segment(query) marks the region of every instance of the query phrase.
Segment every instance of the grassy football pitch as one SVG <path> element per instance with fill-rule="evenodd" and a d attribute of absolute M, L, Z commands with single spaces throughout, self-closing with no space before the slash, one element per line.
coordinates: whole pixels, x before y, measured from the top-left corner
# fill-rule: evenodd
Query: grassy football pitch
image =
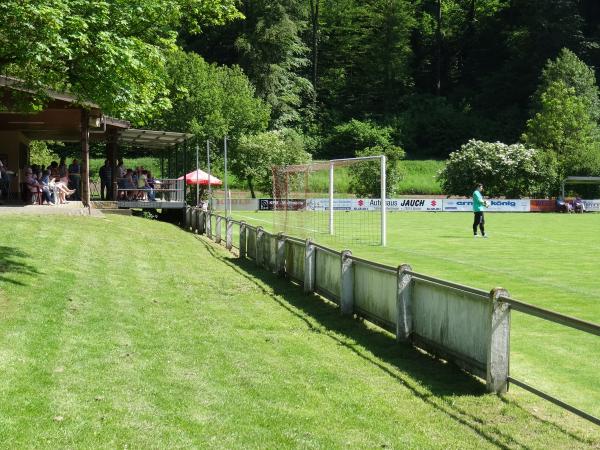
<path fill-rule="evenodd" d="M 364 322 L 341 317 L 337 308 L 315 296 L 305 296 L 299 287 L 257 268 L 252 261 L 239 259 L 215 244 L 169 224 L 132 217 L 109 216 L 105 218 L 2 216 L 3 234 L 0 251 L 0 448 L 399 448 L 587 448 L 600 446 L 600 433 L 595 426 L 517 389 L 502 398 L 486 393 L 482 384 L 457 369 L 394 341 L 392 336 Z"/>
<path fill-rule="evenodd" d="M 526 302 L 600 324 L 600 214 L 571 215 L 551 214 L 486 213 L 486 229 L 490 239 L 472 238 L 472 213 L 393 212 L 388 214 L 388 247 L 354 243 L 347 234 L 342 238 L 334 238 L 312 231 L 326 229 L 327 213 L 309 213 L 324 216 L 318 219 L 295 220 L 293 215 L 302 213 L 288 213 L 290 223 L 295 224 L 297 233 L 338 249 L 349 248 L 355 255 L 396 266 L 403 263 L 411 264 L 415 271 L 486 290 L 501 286 L 508 290 L 512 296 Z M 511 375 L 600 416 L 600 338 L 515 312 L 512 316 Z M 343 226 L 345 234 L 353 223 L 359 233 L 365 233 L 365 227 L 371 227 L 370 234 L 376 236 L 378 222 L 363 212 L 336 213 L 336 225 Z M 240 213 L 236 217 L 270 229 L 275 229 L 272 212 Z M 302 230 L 303 223 L 309 230 Z"/>

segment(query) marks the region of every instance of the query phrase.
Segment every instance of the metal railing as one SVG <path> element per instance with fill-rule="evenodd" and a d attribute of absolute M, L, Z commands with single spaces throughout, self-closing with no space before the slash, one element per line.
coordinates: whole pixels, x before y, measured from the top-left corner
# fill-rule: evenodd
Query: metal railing
<path fill-rule="evenodd" d="M 184 193 L 184 180 L 168 179 L 155 180 L 152 188 L 142 188 L 138 187 L 133 183 L 124 178 L 119 178 L 117 181 L 117 201 L 120 203 L 138 203 L 142 204 L 151 203 L 177 203 L 183 206 L 185 202 Z"/>
<path fill-rule="evenodd" d="M 600 336 L 600 325 L 586 321 L 539 307 L 505 296 L 500 296 L 499 301 L 507 304 L 513 310 L 521 312 L 544 320 L 591 334 L 596 336 Z M 595 424 L 600 426 L 600 418 L 593 415 L 563 401 L 552 395 L 542 391 L 532 386 L 521 380 L 509 375 L 508 381 L 526 390 Z"/>
<path fill-rule="evenodd" d="M 600 325 L 585 321 L 532 305 L 510 297 L 507 291 L 497 288 L 489 292 L 416 272 L 407 264 L 395 267 L 354 256 L 347 250 L 341 252 L 313 242 L 281 234 L 269 233 L 262 228 L 195 208 L 189 208 L 184 227 L 200 234 L 205 234 L 216 242 L 223 242 L 221 228 L 225 227 L 225 247 L 233 249 L 233 226 L 238 227 L 239 257 L 254 260 L 258 266 L 287 277 L 303 286 L 305 293 L 316 292 L 339 305 L 342 314 L 356 314 L 395 334 L 398 341 L 408 342 L 453 362 L 465 370 L 484 379 L 490 392 L 506 393 L 510 382 L 599 426 L 600 419 L 530 385 L 511 376 L 509 372 L 510 348 L 510 312 L 514 310 L 600 337 Z"/>

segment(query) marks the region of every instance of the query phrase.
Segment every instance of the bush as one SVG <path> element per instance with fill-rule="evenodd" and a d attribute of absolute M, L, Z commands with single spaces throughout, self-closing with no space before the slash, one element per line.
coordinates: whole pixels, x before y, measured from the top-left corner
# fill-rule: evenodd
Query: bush
<path fill-rule="evenodd" d="M 349 166 L 350 178 L 350 191 L 360 197 L 380 197 L 381 191 L 381 184 L 379 161 L 373 161 L 371 162 L 361 163 Z M 404 158 L 405 154 L 400 147 L 392 145 L 370 147 L 358 152 L 357 157 L 384 155 L 387 157 L 386 166 L 386 194 L 388 197 L 396 194 L 402 177 L 401 167 L 399 161 Z"/>
<path fill-rule="evenodd" d="M 458 151 L 451 153 L 446 165 L 438 176 L 444 192 L 449 195 L 471 195 L 477 182 L 483 183 L 487 194 L 493 196 L 519 197 L 537 195 L 545 195 L 555 185 L 557 177 L 556 170 L 556 160 L 549 154 L 518 144 L 509 145 L 498 142 L 493 143 L 471 140 Z"/>
<path fill-rule="evenodd" d="M 323 156 L 330 158 L 340 158 L 358 156 L 358 154 L 366 149 L 377 147 L 386 148 L 394 144 L 392 136 L 393 130 L 391 127 L 383 127 L 369 121 L 360 121 L 352 118 L 349 122 L 336 126 L 331 134 L 326 141 Z"/>

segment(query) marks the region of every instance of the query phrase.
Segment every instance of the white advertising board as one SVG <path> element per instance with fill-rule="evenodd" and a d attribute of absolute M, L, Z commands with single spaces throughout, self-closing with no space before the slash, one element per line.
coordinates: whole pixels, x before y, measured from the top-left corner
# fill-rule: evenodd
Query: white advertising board
<path fill-rule="evenodd" d="M 600 211 L 600 199 L 595 199 L 597 200 L 583 200 L 583 202 L 585 206 L 585 210 L 588 211 Z"/>
<path fill-rule="evenodd" d="M 489 199 L 490 207 L 486 209 L 486 211 L 495 212 L 530 212 L 530 199 Z M 443 210 L 451 212 L 456 211 L 472 211 L 472 206 L 473 204 L 471 199 L 443 199 Z"/>
<path fill-rule="evenodd" d="M 442 199 L 410 199 L 386 199 L 387 211 L 442 211 Z M 333 207 L 334 211 L 377 211 L 381 209 L 381 199 L 334 199 Z M 307 199 L 307 209 L 315 211 L 327 211 L 329 208 L 329 200 L 325 198 L 319 199 Z"/>

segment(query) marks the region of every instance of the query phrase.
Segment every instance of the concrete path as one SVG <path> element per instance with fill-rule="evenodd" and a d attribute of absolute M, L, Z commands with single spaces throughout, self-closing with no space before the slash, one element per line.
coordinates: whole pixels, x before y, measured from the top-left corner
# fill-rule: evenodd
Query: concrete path
<path fill-rule="evenodd" d="M 8 204 L 0 205 L 0 215 L 7 214 L 34 215 L 53 215 L 76 216 L 83 216 L 104 217 L 104 215 L 99 209 L 87 208 L 83 206 L 82 202 L 78 201 L 72 201 L 65 204 L 56 206 L 40 205 L 30 205 Z"/>

